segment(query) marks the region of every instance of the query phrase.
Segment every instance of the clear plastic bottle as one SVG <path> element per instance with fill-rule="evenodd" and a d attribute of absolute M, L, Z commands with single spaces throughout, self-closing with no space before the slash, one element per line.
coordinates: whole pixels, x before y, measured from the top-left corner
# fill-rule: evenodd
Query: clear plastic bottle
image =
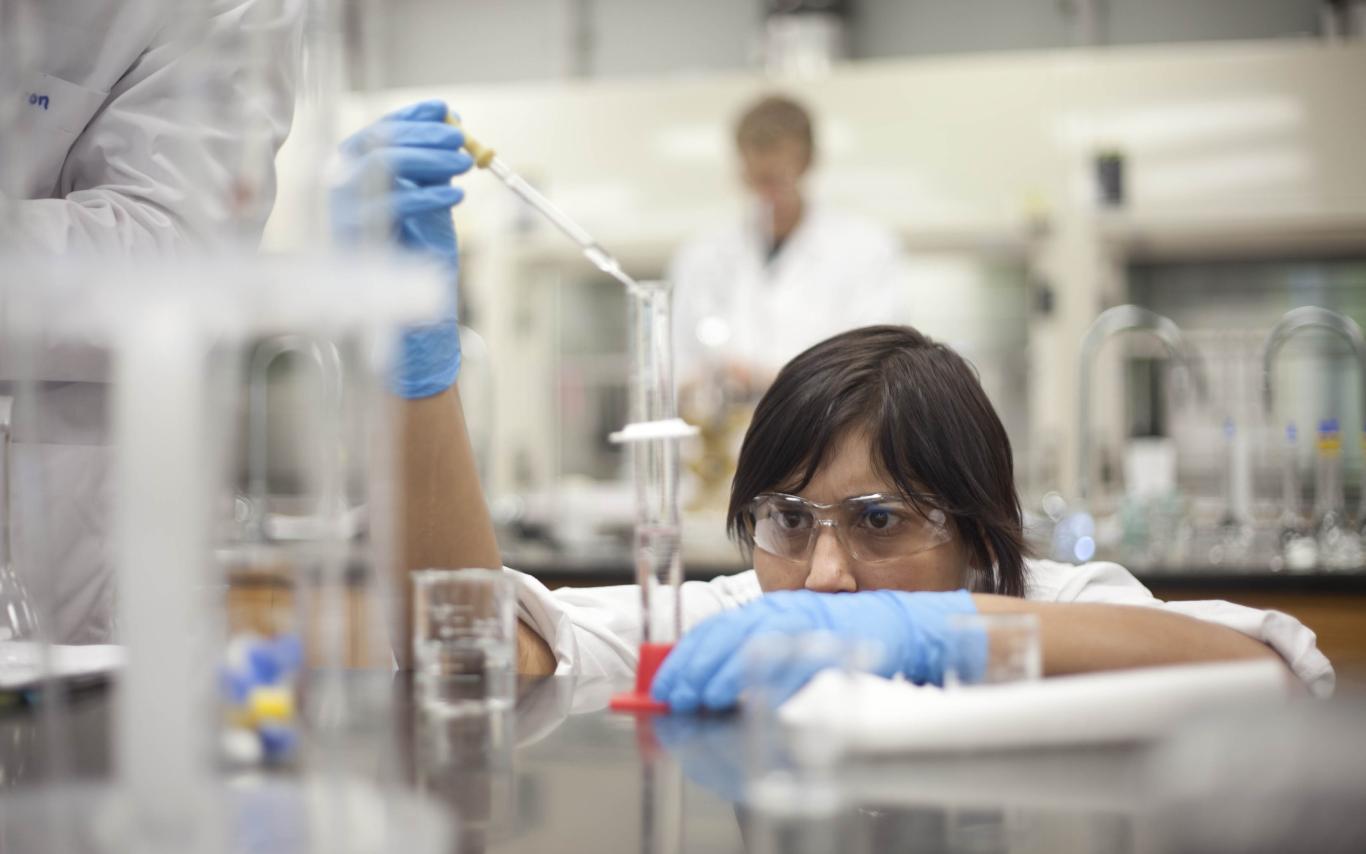
<path fill-rule="evenodd" d="M 1314 531 L 1318 546 L 1319 566 L 1330 569 L 1346 569 L 1356 567 L 1360 561 L 1360 544 L 1356 533 L 1348 523 L 1346 517 L 1342 478 L 1341 441 L 1338 420 L 1326 419 L 1320 423 L 1316 452 L 1316 467 Z"/>
<path fill-rule="evenodd" d="M 1310 533 L 1306 518 L 1301 508 L 1302 494 L 1299 474 L 1298 433 L 1295 424 L 1291 423 L 1286 425 L 1285 440 L 1282 456 L 1282 510 L 1280 515 L 1278 540 L 1284 568 L 1293 571 L 1305 571 L 1313 569 L 1317 562 L 1317 543 Z"/>

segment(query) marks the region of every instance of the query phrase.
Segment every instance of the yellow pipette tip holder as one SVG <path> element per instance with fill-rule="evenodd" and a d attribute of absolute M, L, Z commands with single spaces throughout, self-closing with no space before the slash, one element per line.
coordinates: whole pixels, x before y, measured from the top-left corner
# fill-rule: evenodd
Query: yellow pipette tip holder
<path fill-rule="evenodd" d="M 496 154 L 495 150 L 485 146 L 475 139 L 466 134 L 463 147 L 474 159 L 475 166 L 481 169 L 487 169 Z M 445 122 L 459 128 L 461 124 L 448 113 Z"/>

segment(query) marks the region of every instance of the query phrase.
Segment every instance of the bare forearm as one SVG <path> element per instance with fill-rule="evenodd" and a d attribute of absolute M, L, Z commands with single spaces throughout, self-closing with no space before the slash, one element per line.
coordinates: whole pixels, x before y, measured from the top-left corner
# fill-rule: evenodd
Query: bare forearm
<path fill-rule="evenodd" d="M 519 620 L 517 628 L 517 665 L 519 673 L 532 676 L 542 676 L 551 675 L 555 672 L 557 661 L 548 644 L 527 624 Z"/>
<path fill-rule="evenodd" d="M 502 563 L 494 531 L 478 477 L 457 388 L 452 388 L 438 395 L 402 403 L 401 449 L 403 489 L 399 500 L 403 549 L 398 580 L 404 596 L 402 639 L 411 635 L 411 588 L 407 577 L 411 571 L 429 567 L 500 567 Z M 556 660 L 547 643 L 520 619 L 517 625 L 518 672 L 533 675 L 549 675 L 555 671 Z M 410 651 L 405 641 L 397 652 L 401 665 L 407 667 Z"/>
<path fill-rule="evenodd" d="M 426 568 L 502 567 L 501 559 L 490 515 L 481 489 L 457 388 L 429 397 L 400 403 L 399 455 L 402 477 L 398 499 L 400 542 L 399 576 L 396 581 L 403 594 L 403 618 L 396 653 L 401 666 L 409 666 L 411 627 L 411 586 L 407 577 L 411 571 Z"/>
<path fill-rule="evenodd" d="M 1039 616 L 1045 675 L 1061 675 L 1150 666 L 1267 658 L 1280 661 L 1279 656 L 1262 642 L 1226 627 L 1153 608 L 1100 604 L 1035 602 L 1017 598 L 975 593 L 973 599 L 980 613 L 1033 613 Z"/>

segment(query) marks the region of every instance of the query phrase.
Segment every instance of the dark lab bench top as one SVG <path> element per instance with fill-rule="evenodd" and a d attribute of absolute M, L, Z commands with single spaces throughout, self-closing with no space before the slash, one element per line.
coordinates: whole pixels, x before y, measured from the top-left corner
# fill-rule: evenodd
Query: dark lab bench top
<path fill-rule="evenodd" d="M 1366 766 L 1324 784 L 1262 784 L 1252 794 L 1185 787 L 1178 797 L 1169 797 L 1170 767 L 1161 765 L 1161 748 L 1130 746 L 880 758 L 806 782 L 762 809 L 740 805 L 749 754 L 740 716 L 633 718 L 600 709 L 611 687 L 562 677 L 522 680 L 516 710 L 504 717 L 433 720 L 414 710 L 411 682 L 402 675 L 393 678 L 395 760 L 386 772 L 391 787 L 424 793 L 456 820 L 459 854 L 542 852 L 827 852 L 1122 852 L 1199 849 L 1277 851 L 1288 844 L 1282 827 L 1241 827 L 1226 837 L 1227 823 L 1308 815 L 1325 840 L 1306 840 L 1304 826 L 1293 826 L 1301 851 L 1366 851 L 1366 831 L 1351 783 L 1366 785 Z M 0 711 L 0 799 L 16 809 L 0 811 L 0 841 L 7 821 L 22 821 L 22 799 L 38 791 L 43 745 L 32 709 Z M 77 776 L 98 779 L 109 775 L 110 702 L 107 692 L 77 698 L 70 709 L 68 746 Z M 1330 725 L 1354 725 L 1363 709 L 1345 700 L 1310 711 L 1283 711 L 1285 737 L 1331 730 L 1295 717 L 1334 711 Z M 1244 750 L 1216 750 L 1202 762 L 1200 779 L 1238 779 Z M 1258 809 L 1267 791 L 1275 793 L 1277 810 Z M 1294 744 L 1295 756 L 1324 745 Z M 1333 795 L 1351 794 L 1337 813 Z M 1176 833 L 1177 845 L 1153 847 Z M 1237 847 L 1251 838 L 1265 846 Z M 1260 772 L 1278 766 L 1270 756 Z"/>
<path fill-rule="evenodd" d="M 1366 593 L 1366 571 L 1337 572 L 1320 570 L 1306 572 L 1274 571 L 1264 567 L 1170 567 L 1130 569 L 1138 579 L 1151 588 L 1200 590 L 1209 589 L 1269 592 L 1342 593 L 1357 594 Z"/>

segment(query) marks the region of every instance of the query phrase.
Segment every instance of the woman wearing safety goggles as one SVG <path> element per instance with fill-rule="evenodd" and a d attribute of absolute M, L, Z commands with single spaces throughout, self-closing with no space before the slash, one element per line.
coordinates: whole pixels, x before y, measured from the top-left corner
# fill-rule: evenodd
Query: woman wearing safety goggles
<path fill-rule="evenodd" d="M 1162 603 L 1122 567 L 1104 561 L 1076 566 L 1031 558 L 1027 553 L 1009 438 L 970 365 L 958 353 L 906 326 L 860 328 L 826 340 L 788 362 L 759 404 L 740 453 L 728 508 L 728 532 L 753 560 L 753 572 L 684 584 L 682 606 L 686 633 L 659 671 L 651 693 L 677 711 L 733 706 L 742 688 L 742 648 L 757 635 L 826 631 L 879 644 L 886 652 L 878 672 L 932 685 L 941 682 L 952 614 L 1030 612 L 1039 616 L 1045 675 L 1192 662 L 1278 657 L 1316 693 L 1331 692 L 1333 673 L 1305 626 L 1284 615 L 1218 602 Z M 639 628 L 638 597 L 631 586 L 556 591 L 520 574 L 525 646 L 534 647 L 557 671 L 630 676 Z"/>

